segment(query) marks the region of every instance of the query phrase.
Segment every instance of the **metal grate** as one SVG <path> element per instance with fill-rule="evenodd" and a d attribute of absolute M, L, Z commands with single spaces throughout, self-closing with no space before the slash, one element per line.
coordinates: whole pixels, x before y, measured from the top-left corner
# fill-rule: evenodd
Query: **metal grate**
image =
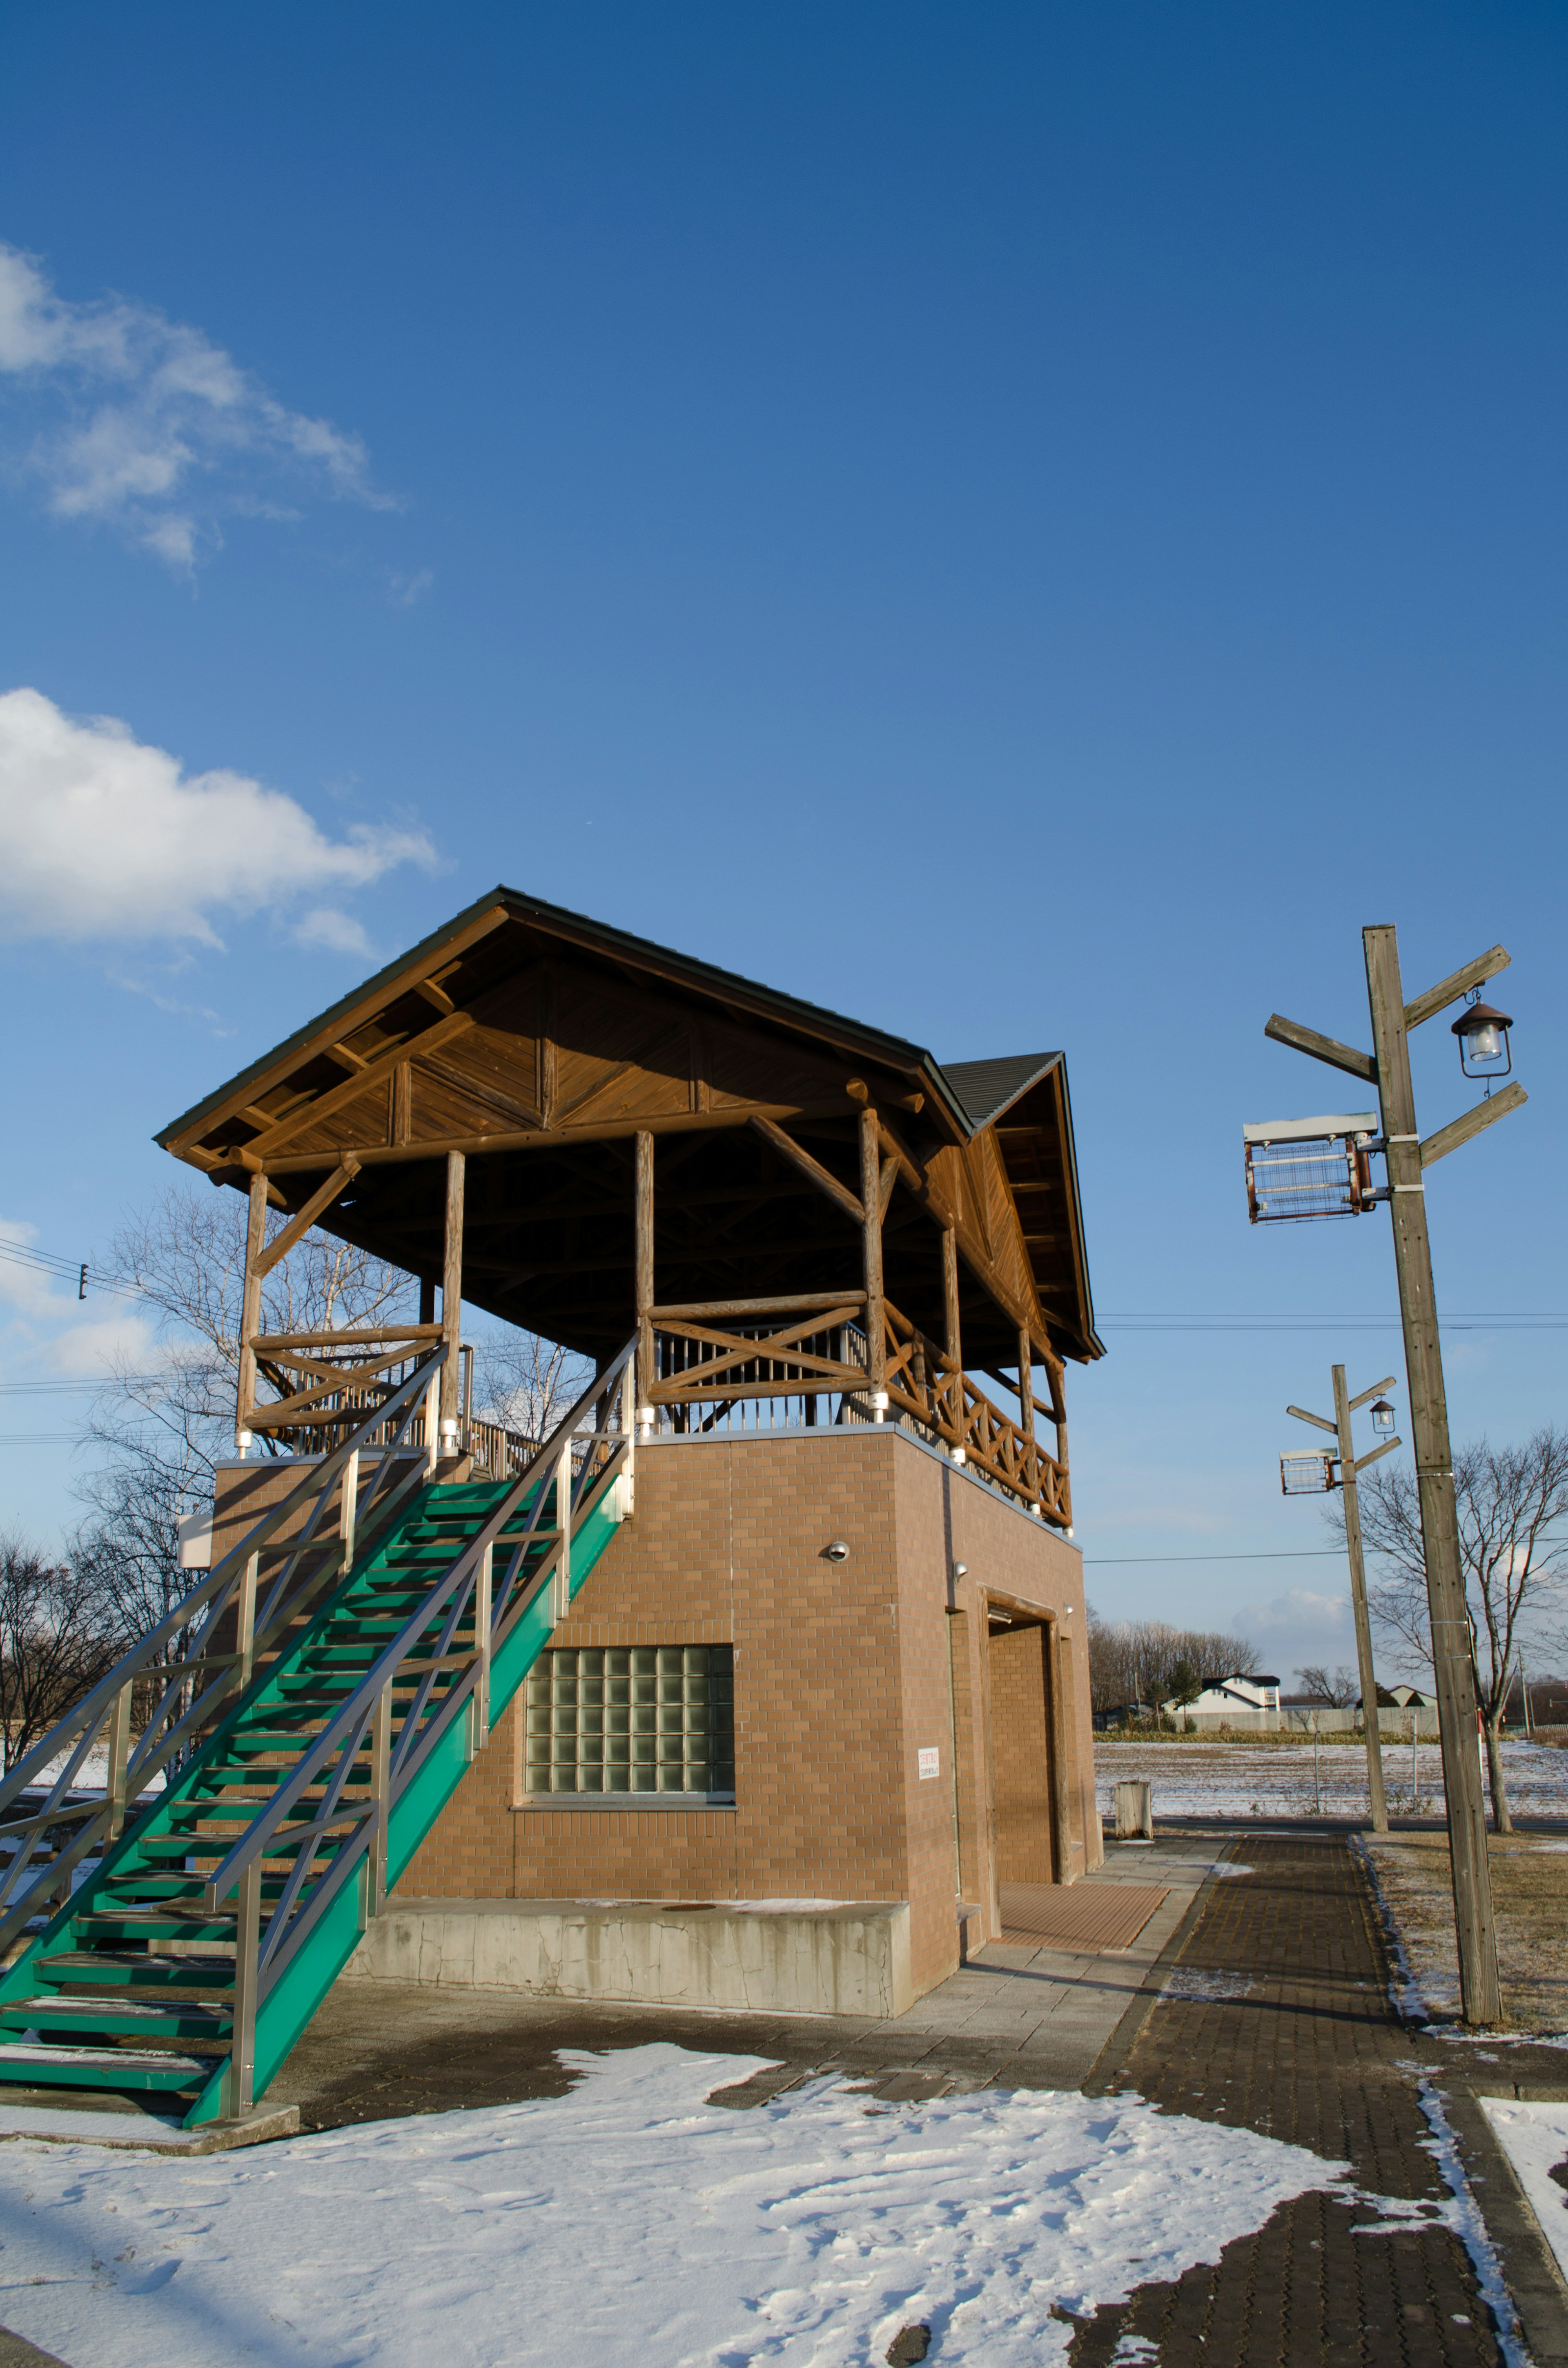
<path fill-rule="evenodd" d="M 1282 1453 L 1279 1460 L 1282 1493 L 1287 1496 L 1324 1492 L 1335 1486 L 1335 1459 L 1329 1452 L 1297 1451 Z"/>
<path fill-rule="evenodd" d="M 1353 1140 L 1325 1137 L 1271 1144 L 1247 1143 L 1245 1156 L 1250 1222 L 1254 1223 L 1365 1213 L 1372 1207 L 1369 1156 Z"/>
<path fill-rule="evenodd" d="M 728 1645 L 561 1649 L 542 1653 L 527 1680 L 526 1785 L 528 1794 L 681 1795 L 729 1801 L 734 1793 L 733 1647 Z"/>

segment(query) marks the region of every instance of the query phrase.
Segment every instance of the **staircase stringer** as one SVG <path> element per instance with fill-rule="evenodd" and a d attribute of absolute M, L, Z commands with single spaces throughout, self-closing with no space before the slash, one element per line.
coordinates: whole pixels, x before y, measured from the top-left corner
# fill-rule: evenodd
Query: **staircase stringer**
<path fill-rule="evenodd" d="M 353 1953 L 367 1930 L 368 1854 L 362 1851 L 324 1892 L 307 1931 L 290 1942 L 288 1953 L 256 2010 L 253 2093 L 260 2099 Z M 434 1730 L 425 1737 L 389 1818 L 387 1884 L 389 1894 L 455 1793 L 475 1756 L 470 1747 L 472 1679 L 452 1695 Z M 551 1554 L 494 1649 L 491 1673 L 493 1719 L 504 1713 L 554 1629 Z M 611 1501 L 624 1465 L 618 1460 L 600 1479 L 573 1521 L 569 1578 L 573 1597 L 586 1580 L 619 1523 Z M 196 2127 L 221 2118 L 224 2074 L 219 2070 L 186 2116 L 186 2127 Z"/>

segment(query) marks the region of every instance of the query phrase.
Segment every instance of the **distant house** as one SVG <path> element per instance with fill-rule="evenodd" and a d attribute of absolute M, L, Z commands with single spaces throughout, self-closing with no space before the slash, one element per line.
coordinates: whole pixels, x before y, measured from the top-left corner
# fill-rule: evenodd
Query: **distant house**
<path fill-rule="evenodd" d="M 1426 1709 L 1434 1707 L 1433 1699 L 1411 1687 L 1403 1685 L 1387 1688 L 1380 1685 L 1377 1689 L 1377 1701 L 1379 1709 Z M 1363 1698 L 1358 1695 L 1354 1706 L 1358 1713 L 1363 1707 Z"/>
<path fill-rule="evenodd" d="M 1173 1698 L 1161 1705 L 1165 1714 L 1178 1720 L 1182 1717 L 1217 1723 L 1246 1718 L 1251 1724 L 1269 1715 L 1277 1722 L 1280 1704 L 1280 1679 L 1271 1674 L 1236 1672 L 1211 1681 L 1194 1700 L 1184 1705 Z"/>

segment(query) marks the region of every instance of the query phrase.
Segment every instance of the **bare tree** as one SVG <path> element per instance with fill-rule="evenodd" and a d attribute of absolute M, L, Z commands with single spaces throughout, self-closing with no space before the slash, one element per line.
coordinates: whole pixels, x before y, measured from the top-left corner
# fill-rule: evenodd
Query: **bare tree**
<path fill-rule="evenodd" d="M 211 1497 L 216 1463 L 233 1451 L 247 1208 L 241 1195 L 176 1182 L 150 1208 L 127 1219 L 115 1238 L 110 1260 L 118 1279 L 135 1285 L 157 1326 L 160 1353 L 148 1372 L 146 1358 L 121 1357 L 88 1418 L 85 1440 L 99 1452 L 97 1467 L 75 1486 L 87 1514 L 74 1542 L 77 1560 L 107 1600 L 128 1642 L 162 1619 L 190 1584 L 177 1564 L 180 1515 Z M 401 1317 L 415 1285 L 403 1271 L 313 1229 L 266 1279 L 261 1300 L 264 1330 L 301 1331 Z M 268 1240 L 289 1222 L 285 1212 L 268 1212 Z"/>
<path fill-rule="evenodd" d="M 113 1665 L 121 1650 L 95 1575 L 71 1563 L 51 1564 L 19 1534 L 0 1535 L 0 1758 L 7 1773 L 91 1689 Z"/>
<path fill-rule="evenodd" d="M 1522 1642 L 1553 1654 L 1562 1641 L 1554 1627 L 1568 1575 L 1568 1546 L 1558 1531 L 1568 1511 L 1568 1429 L 1548 1425 L 1519 1448 L 1492 1449 L 1484 1439 L 1455 1455 L 1453 1467 L 1462 1567 L 1465 1575 L 1474 1681 L 1483 1724 L 1495 1826 L 1499 1832 L 1513 1831 L 1501 1759 L 1501 1728 Z M 1396 1656 L 1414 1674 L 1430 1672 L 1432 1660 L 1417 1482 L 1412 1470 L 1384 1465 L 1358 1486 L 1365 1544 L 1382 1561 L 1384 1576 L 1368 1590 L 1371 1615 L 1393 1640 Z M 1327 1509 L 1330 1520 L 1343 1534 L 1343 1509 L 1336 1497 Z"/>
<path fill-rule="evenodd" d="M 1092 1701 L 1096 1710 L 1108 1710 L 1141 1702 L 1155 1706 L 1174 1694 L 1177 1667 L 1185 1662 L 1198 1679 L 1195 1693 L 1222 1677 L 1255 1667 L 1257 1650 L 1246 1638 L 1227 1633 L 1179 1629 L 1161 1622 L 1113 1622 L 1104 1621 L 1088 1607 L 1088 1641 Z"/>
<path fill-rule="evenodd" d="M 1331 1677 L 1326 1668 L 1319 1665 L 1310 1665 L 1297 1670 L 1302 1691 L 1309 1699 L 1333 1707 L 1347 1708 L 1357 1701 L 1359 1690 L 1355 1672 L 1346 1666 L 1337 1666 Z"/>
<path fill-rule="evenodd" d="M 509 1329 L 504 1334 L 484 1334 L 476 1346 L 476 1411 L 530 1441 L 540 1441 L 583 1392 L 595 1372 L 591 1361 L 529 1332 Z"/>

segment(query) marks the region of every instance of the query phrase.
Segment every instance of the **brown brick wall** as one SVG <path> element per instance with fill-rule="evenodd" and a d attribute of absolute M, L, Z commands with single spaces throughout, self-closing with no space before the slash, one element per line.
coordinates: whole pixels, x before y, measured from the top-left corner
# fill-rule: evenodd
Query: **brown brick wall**
<path fill-rule="evenodd" d="M 1044 1630 L 1039 1625 L 1017 1625 L 994 1634 L 989 1640 L 996 1818 L 997 1873 L 1000 1883 L 1044 1884 L 1052 1881 L 1051 1810 L 1048 1731 L 1048 1682 Z"/>
<path fill-rule="evenodd" d="M 1082 1578 L 1076 1553 L 969 1477 L 896 1432 L 856 1431 L 662 1443 L 638 1450 L 636 1515 L 617 1532 L 551 1641 L 556 1646 L 732 1642 L 735 1656 L 736 1805 L 677 1809 L 535 1806 L 523 1795 L 520 1715 L 511 1708 L 398 1887 L 407 1896 L 567 1897 L 908 1899 L 916 1988 L 941 1979 L 957 1963 L 954 1853 L 955 1794 L 964 1896 L 987 1903 L 994 1889 L 985 1731 L 986 1595 L 1002 1592 L 1063 1622 L 1065 1658 L 1082 1650 Z M 1086 1685 L 1077 1686 L 1070 1729 L 1074 1760 L 1087 1754 Z M 845 1563 L 828 1563 L 822 1550 L 836 1536 L 851 1548 Z M 1081 1804 L 1085 1769 L 1066 1770 L 1070 1799 Z M 921 1749 L 937 1751 L 937 1777 L 919 1777 Z"/>

